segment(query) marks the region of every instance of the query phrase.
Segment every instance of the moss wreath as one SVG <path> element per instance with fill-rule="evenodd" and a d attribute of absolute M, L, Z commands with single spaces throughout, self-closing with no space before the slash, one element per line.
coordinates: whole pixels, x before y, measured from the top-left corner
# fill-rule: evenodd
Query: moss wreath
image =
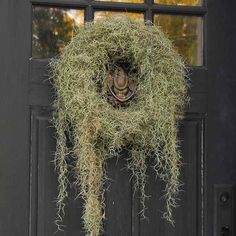
<path fill-rule="evenodd" d="M 148 26 L 141 22 L 135 21 L 123 16 L 115 17 L 92 24 L 87 24 L 69 43 L 60 57 L 52 61 L 52 73 L 51 77 L 56 91 L 54 120 L 57 141 L 55 162 L 58 174 L 59 190 L 57 201 L 57 218 L 56 223 L 60 229 L 64 214 L 65 200 L 68 196 L 67 188 L 69 171 L 73 172 L 75 185 L 78 189 L 78 195 L 84 200 L 83 221 L 85 230 L 88 235 L 97 236 L 102 232 L 102 223 L 105 208 L 104 199 L 104 182 L 106 178 L 106 159 L 119 155 L 123 148 L 128 147 L 130 157 L 127 165 L 135 180 L 135 187 L 140 191 L 143 207 L 145 203 L 145 184 L 147 180 L 146 172 L 147 168 L 146 162 L 147 158 L 154 157 L 155 163 L 153 167 L 160 179 L 166 183 L 165 194 L 166 203 L 163 217 L 173 224 L 172 210 L 176 205 L 177 196 L 181 184 L 179 179 L 181 160 L 181 155 L 179 149 L 179 141 L 177 137 L 178 121 L 183 118 L 183 112 L 184 106 L 187 101 L 187 81 L 185 77 L 185 66 L 180 57 L 173 48 L 171 43 L 157 26 Z M 107 100 L 107 82 L 109 75 L 118 65 L 123 63 L 128 66 L 127 73 L 128 79 L 136 84 L 135 95 L 126 107 L 115 107 Z M 69 168 L 68 160 L 72 155 L 74 163 L 73 169 Z M 68 146 L 68 137 L 72 145 Z"/>

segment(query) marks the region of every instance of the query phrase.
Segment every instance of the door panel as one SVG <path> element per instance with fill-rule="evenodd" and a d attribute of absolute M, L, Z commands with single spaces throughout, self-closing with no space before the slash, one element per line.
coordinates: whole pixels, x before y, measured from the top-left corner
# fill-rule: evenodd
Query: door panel
<path fill-rule="evenodd" d="M 52 127 L 50 120 L 50 115 L 47 109 L 32 109 L 31 114 L 31 182 L 31 220 L 30 235 L 39 236 L 53 235 L 57 230 L 56 226 L 54 223 L 56 211 L 56 206 L 55 201 L 57 194 L 57 179 L 53 162 L 53 154 L 55 151 L 55 145 L 54 130 Z M 74 196 L 72 193 L 69 197 L 68 205 L 66 208 L 67 216 L 65 219 L 66 231 L 67 235 L 76 235 L 83 230 L 82 229 L 80 221 L 82 208 L 80 200 L 74 200 Z M 64 232 L 59 232 L 54 235 L 64 235 Z"/>
<path fill-rule="evenodd" d="M 204 132 L 204 119 L 188 114 L 180 129 L 180 139 L 183 140 L 182 145 L 182 151 L 184 158 L 184 164 L 182 168 L 182 175 L 181 179 L 184 183 L 183 191 L 181 195 L 180 207 L 175 212 L 176 225 L 175 229 L 162 219 L 161 220 L 164 201 L 161 197 L 163 194 L 164 185 L 157 180 L 153 169 L 149 166 L 148 173 L 148 184 L 146 190 L 149 197 L 146 203 L 147 209 L 146 215 L 148 219 L 139 219 L 138 215 L 140 208 L 137 194 L 134 195 L 132 185 L 131 176 L 125 167 L 127 160 L 125 154 L 118 159 L 111 159 L 107 161 L 107 169 L 109 181 L 106 184 L 106 219 L 104 223 L 104 235 L 144 235 L 142 236 L 158 234 L 165 236 L 169 236 L 196 235 L 200 235 L 203 225 L 202 210 L 203 212 L 203 193 L 201 190 L 203 186 L 204 158 L 203 154 Z M 57 192 L 57 180 L 52 161 L 55 148 L 54 130 L 51 126 L 50 119 L 50 111 L 42 107 L 33 107 L 31 114 L 31 211 L 31 224 L 30 235 L 44 236 L 51 235 L 56 232 L 56 228 L 53 222 L 55 218 L 55 199 Z M 66 211 L 65 224 L 66 226 L 65 231 L 67 236 L 84 235 L 81 222 L 82 204 L 80 200 L 74 200 L 75 196 L 75 190 L 71 189 Z M 54 235 L 64 235 L 59 232 Z"/>
<path fill-rule="evenodd" d="M 162 219 L 162 213 L 164 205 L 163 195 L 164 185 L 156 179 L 153 169 L 149 166 L 148 171 L 149 180 L 146 189 L 147 193 L 150 197 L 146 203 L 147 207 L 146 220 L 139 218 L 140 207 L 138 193 L 134 194 L 131 177 L 130 173 L 125 168 L 127 157 L 125 154 L 117 160 L 113 159 L 107 161 L 108 180 L 105 187 L 107 190 L 105 195 L 106 201 L 106 219 L 104 222 L 104 235 L 120 236 L 153 235 L 159 234 L 165 236 L 202 235 L 204 224 L 204 190 L 204 158 L 205 152 L 204 148 L 206 103 L 207 81 L 206 77 L 207 73 L 206 67 L 189 67 L 189 73 L 192 85 L 190 92 L 191 102 L 187 109 L 186 118 L 181 125 L 179 137 L 182 141 L 183 160 L 184 164 L 182 170 L 182 180 L 185 184 L 181 196 L 180 206 L 175 212 L 176 225 L 175 229 Z M 29 102 L 31 109 L 32 124 L 31 129 L 32 153 L 31 158 L 33 163 L 31 172 L 36 182 L 32 182 L 31 194 L 34 200 L 31 204 L 31 220 L 35 228 L 30 236 L 42 236 L 51 235 L 56 229 L 53 223 L 55 216 L 55 199 L 57 192 L 56 186 L 57 184 L 56 176 L 51 163 L 55 149 L 55 142 L 52 128 L 49 120 L 53 94 L 52 86 L 48 80 L 48 59 L 39 59 L 31 58 L 29 62 L 29 74 L 30 84 Z M 74 201 L 75 195 L 75 190 L 71 188 L 65 219 L 65 234 L 70 236 L 77 235 L 84 235 L 81 220 L 82 202 L 79 200 Z M 61 235 L 60 231 L 55 235 Z"/>
<path fill-rule="evenodd" d="M 161 219 L 161 210 L 164 203 L 163 199 L 159 200 L 162 195 L 163 187 L 158 181 L 157 183 L 153 170 L 149 171 L 150 180 L 147 189 L 148 194 L 151 195 L 147 205 L 148 209 L 147 212 L 147 216 L 149 216 L 149 221 L 142 220 L 140 230 L 142 236 L 147 235 L 180 236 L 187 235 L 192 235 L 194 236 L 201 235 L 201 231 L 203 226 L 201 211 L 203 210 L 201 205 L 204 197 L 201 191 L 201 187 L 203 184 L 202 174 L 204 162 L 201 152 L 202 146 L 202 137 L 204 130 L 202 119 L 188 118 L 183 122 L 183 125 L 180 130 L 181 138 L 183 138 L 182 151 L 184 164 L 182 168 L 182 177 L 181 179 L 184 183 L 183 191 L 180 195 L 180 206 L 175 211 L 174 216 L 176 220 L 176 225 L 173 227 Z"/>

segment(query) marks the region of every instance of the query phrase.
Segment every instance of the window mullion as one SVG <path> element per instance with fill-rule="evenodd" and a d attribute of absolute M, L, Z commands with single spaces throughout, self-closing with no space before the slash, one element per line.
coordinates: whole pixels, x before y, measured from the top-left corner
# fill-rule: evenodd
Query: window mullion
<path fill-rule="evenodd" d="M 85 22 L 92 22 L 94 18 L 94 10 L 92 6 L 90 5 L 88 5 L 85 9 Z"/>

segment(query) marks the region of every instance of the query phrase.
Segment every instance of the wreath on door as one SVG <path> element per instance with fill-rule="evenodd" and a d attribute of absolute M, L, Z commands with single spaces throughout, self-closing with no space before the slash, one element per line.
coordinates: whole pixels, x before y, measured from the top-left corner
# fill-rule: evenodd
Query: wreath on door
<path fill-rule="evenodd" d="M 185 77 L 185 67 L 183 61 L 174 49 L 171 43 L 157 26 L 144 25 L 144 23 L 132 20 L 124 16 L 119 16 L 86 25 L 69 43 L 60 57 L 51 61 L 52 73 L 51 77 L 56 93 L 54 104 L 54 122 L 57 140 L 55 160 L 58 177 L 57 219 L 56 223 L 60 229 L 64 214 L 65 201 L 68 196 L 67 188 L 69 172 L 73 173 L 75 186 L 78 187 L 78 196 L 83 198 L 84 204 L 83 217 L 84 229 L 88 235 L 97 236 L 102 232 L 102 222 L 105 216 L 104 189 L 104 183 L 106 179 L 106 159 L 118 156 L 125 147 L 128 151 L 130 157 L 127 165 L 133 176 L 136 189 L 140 191 L 143 210 L 145 205 L 145 186 L 147 179 L 147 158 L 154 158 L 154 170 L 161 180 L 165 182 L 165 196 L 166 203 L 163 217 L 173 224 L 172 210 L 177 206 L 176 201 L 180 186 L 180 178 L 181 154 L 179 150 L 179 141 L 177 137 L 178 121 L 183 118 L 183 110 L 187 99 L 187 81 Z M 72 169 L 68 160 L 72 157 L 74 161 Z"/>

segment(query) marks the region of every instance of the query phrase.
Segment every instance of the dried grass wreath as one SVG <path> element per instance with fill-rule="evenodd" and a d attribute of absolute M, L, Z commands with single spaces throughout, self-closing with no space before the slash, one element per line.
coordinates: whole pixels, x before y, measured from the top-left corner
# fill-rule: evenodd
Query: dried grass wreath
<path fill-rule="evenodd" d="M 75 178 L 75 184 L 78 188 L 78 194 L 84 201 L 83 221 L 85 230 L 88 235 L 97 236 L 102 232 L 102 223 L 105 208 L 104 199 L 104 182 L 106 178 L 105 164 L 107 159 L 118 155 L 122 148 L 128 147 L 130 152 L 128 167 L 131 171 L 135 179 L 135 187 L 140 190 L 143 207 L 145 203 L 145 184 L 147 180 L 146 171 L 146 160 L 151 156 L 155 158 L 154 168 L 157 175 L 166 184 L 165 193 L 166 205 L 163 217 L 173 224 L 172 210 L 176 205 L 176 198 L 179 191 L 180 183 L 179 177 L 181 161 L 181 156 L 179 150 L 179 142 L 177 136 L 178 120 L 182 119 L 184 106 L 187 100 L 187 81 L 185 77 L 185 68 L 181 59 L 173 48 L 171 43 L 158 27 L 146 25 L 123 16 L 100 21 L 94 24 L 87 24 L 72 40 L 66 47 L 62 55 L 52 62 L 52 80 L 56 91 L 54 120 L 57 141 L 55 162 L 59 178 L 59 194 L 57 199 L 58 217 L 56 222 L 59 228 L 64 216 L 65 199 L 69 196 L 67 191 L 68 179 L 68 156 L 73 156 L 75 164 L 72 171 Z M 109 79 L 115 72 L 117 68 L 121 68 L 134 88 L 134 96 L 123 106 L 110 101 L 108 89 Z M 68 146 L 68 137 L 72 145 Z"/>

